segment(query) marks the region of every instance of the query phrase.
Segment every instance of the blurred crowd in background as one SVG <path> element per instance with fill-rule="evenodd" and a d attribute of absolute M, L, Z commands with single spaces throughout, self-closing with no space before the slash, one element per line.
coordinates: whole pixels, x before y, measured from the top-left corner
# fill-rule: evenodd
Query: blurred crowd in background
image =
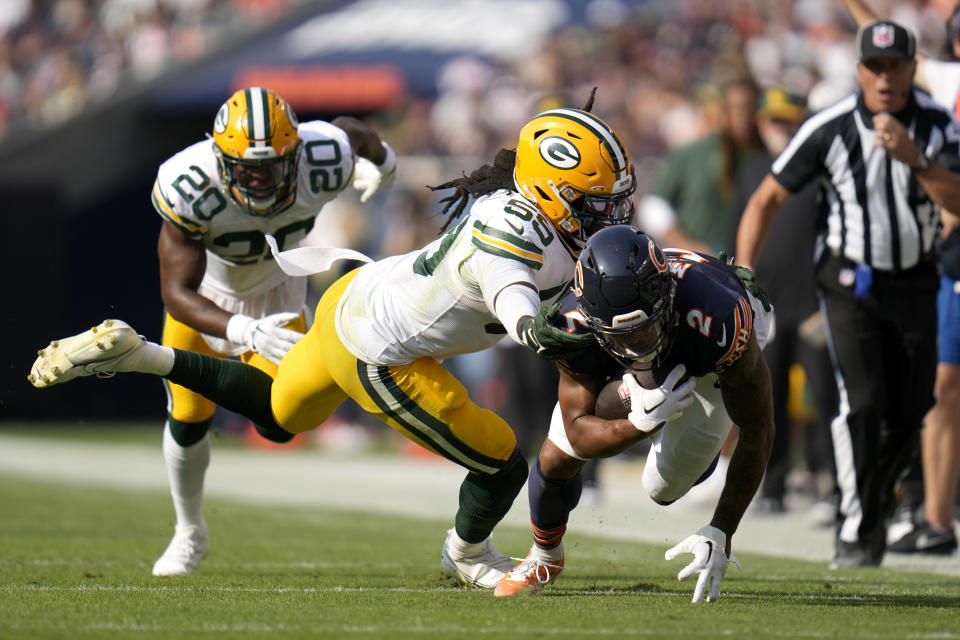
<path fill-rule="evenodd" d="M 569 26 L 547 38 L 541 49 L 507 68 L 469 56 L 452 61 L 438 80 L 439 96 L 425 104 L 416 96 L 410 96 L 382 118 L 390 122 L 395 146 L 405 151 L 485 156 L 503 144 L 509 144 L 519 125 L 537 108 L 557 102 L 582 104 L 591 86 L 600 86 L 596 110 L 623 134 L 639 166 L 668 148 L 697 137 L 716 123 L 717 86 L 729 74 L 748 70 L 760 85 L 781 84 L 802 96 L 818 91 L 830 96 L 853 88 L 853 24 L 838 0 L 593 0 L 587 3 L 585 23 Z M 93 103 L 110 98 L 125 86 L 146 82 L 164 71 L 205 55 L 306 4 L 309 0 L 4 0 L 0 5 L 0 134 L 11 125 L 41 128 L 64 121 Z M 876 10 L 914 28 L 922 51 L 935 54 L 943 45 L 943 20 L 951 8 L 949 0 L 876 0 Z"/>
<path fill-rule="evenodd" d="M 840 0 L 594 0 L 583 3 L 585 19 L 548 35 L 536 51 L 510 62 L 466 54 L 451 58 L 437 77 L 435 96 L 408 92 L 381 113 L 362 114 L 400 154 L 398 182 L 369 207 L 344 197 L 325 208 L 318 243 L 351 247 L 376 257 L 410 251 L 435 237 L 441 224 L 437 194 L 425 188 L 491 161 L 498 148 L 514 146 L 519 127 L 536 112 L 558 106 L 583 107 L 593 87 L 598 87 L 593 110 L 623 137 L 637 171 L 639 199 L 650 191 L 663 172 L 670 152 L 731 125 L 731 114 L 723 105 L 724 88 L 745 80 L 756 84 L 758 97 L 774 86 L 810 110 L 818 110 L 855 91 L 854 25 Z M 215 52 L 222 45 L 310 3 L 306 0 L 3 0 L 0 4 L 0 146 L 11 128 L 24 127 L 39 131 L 61 124 L 85 109 L 189 61 Z M 520 348 L 504 347 L 450 361 L 479 402 L 502 413 L 518 432 L 529 456 L 538 449 L 557 395 L 554 369 Z M 870 0 L 877 13 L 907 25 L 917 34 L 919 51 L 939 59 L 944 40 L 944 21 L 955 0 Z M 337 416 L 339 426 L 360 424 L 363 429 L 320 429 L 318 437 L 340 447 L 364 441 L 365 415 L 347 407 Z M 791 378 L 791 420 L 812 424 L 818 418 L 802 396 L 803 371 Z M 715 248 L 729 245 L 731 229 L 709 242 Z M 809 460 L 799 463 L 821 472 L 830 464 Z M 313 283 L 316 297 L 334 274 Z M 746 116 L 756 138 L 756 112 Z M 810 489 L 821 498 L 829 486 Z"/>
<path fill-rule="evenodd" d="M 174 66 L 197 58 L 220 46 L 229 38 L 237 38 L 288 11 L 304 0 L 4 0 L 0 5 L 0 139 L 9 127 L 44 128 L 61 123 L 78 114 L 86 107 L 108 99 L 124 88 L 148 81 Z"/>

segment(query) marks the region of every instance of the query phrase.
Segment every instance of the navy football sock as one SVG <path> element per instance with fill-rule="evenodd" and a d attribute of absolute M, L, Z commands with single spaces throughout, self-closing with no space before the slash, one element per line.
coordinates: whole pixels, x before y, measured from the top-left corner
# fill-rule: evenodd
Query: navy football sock
<path fill-rule="evenodd" d="M 565 532 L 569 514 L 578 504 L 582 490 L 582 482 L 580 472 L 568 479 L 550 479 L 543 476 L 538 457 L 530 471 L 528 482 L 528 493 L 532 525 L 534 529 L 534 539 L 538 546 L 549 548 L 559 544 Z"/>

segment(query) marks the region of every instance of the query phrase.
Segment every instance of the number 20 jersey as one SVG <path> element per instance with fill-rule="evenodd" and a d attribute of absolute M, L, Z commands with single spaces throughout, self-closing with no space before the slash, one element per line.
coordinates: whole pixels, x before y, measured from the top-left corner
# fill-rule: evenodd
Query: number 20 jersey
<path fill-rule="evenodd" d="M 250 214 L 230 197 L 220 177 L 211 139 L 198 142 L 177 153 L 160 166 L 152 195 L 153 205 L 159 214 L 191 238 L 203 240 L 207 254 L 206 271 L 200 291 L 217 299 L 241 300 L 260 295 L 280 285 L 287 277 L 275 263 L 263 235 L 269 233 L 277 239 L 280 250 L 295 248 L 312 228 L 317 215 L 325 204 L 335 198 L 352 181 L 355 159 L 346 132 L 324 121 L 309 121 L 298 125 L 298 134 L 303 143 L 299 158 L 295 199 L 287 208 L 273 217 L 261 217 Z"/>

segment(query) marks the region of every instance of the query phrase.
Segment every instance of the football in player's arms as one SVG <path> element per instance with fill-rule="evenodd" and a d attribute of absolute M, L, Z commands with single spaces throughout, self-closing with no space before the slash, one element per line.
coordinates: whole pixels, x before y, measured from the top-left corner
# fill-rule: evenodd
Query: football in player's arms
<path fill-rule="evenodd" d="M 597 396 L 593 415 L 606 420 L 627 419 L 631 409 L 630 386 L 621 379 L 627 374 L 631 374 L 638 384 L 645 389 L 655 389 L 663 385 L 663 380 L 658 380 L 653 369 L 643 370 L 621 369 L 611 380 L 605 384 Z M 685 373 L 677 382 L 677 387 L 691 378 L 689 374 Z"/>

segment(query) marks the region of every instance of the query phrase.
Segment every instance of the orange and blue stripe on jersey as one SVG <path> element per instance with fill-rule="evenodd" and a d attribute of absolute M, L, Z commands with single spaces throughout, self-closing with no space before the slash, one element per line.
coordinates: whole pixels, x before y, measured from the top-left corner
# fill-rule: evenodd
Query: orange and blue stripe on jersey
<path fill-rule="evenodd" d="M 720 372 L 736 362 L 742 355 L 746 349 L 753 330 L 753 313 L 749 302 L 743 297 L 739 297 L 733 316 L 734 322 L 734 329 L 729 348 L 716 362 L 716 371 Z"/>

